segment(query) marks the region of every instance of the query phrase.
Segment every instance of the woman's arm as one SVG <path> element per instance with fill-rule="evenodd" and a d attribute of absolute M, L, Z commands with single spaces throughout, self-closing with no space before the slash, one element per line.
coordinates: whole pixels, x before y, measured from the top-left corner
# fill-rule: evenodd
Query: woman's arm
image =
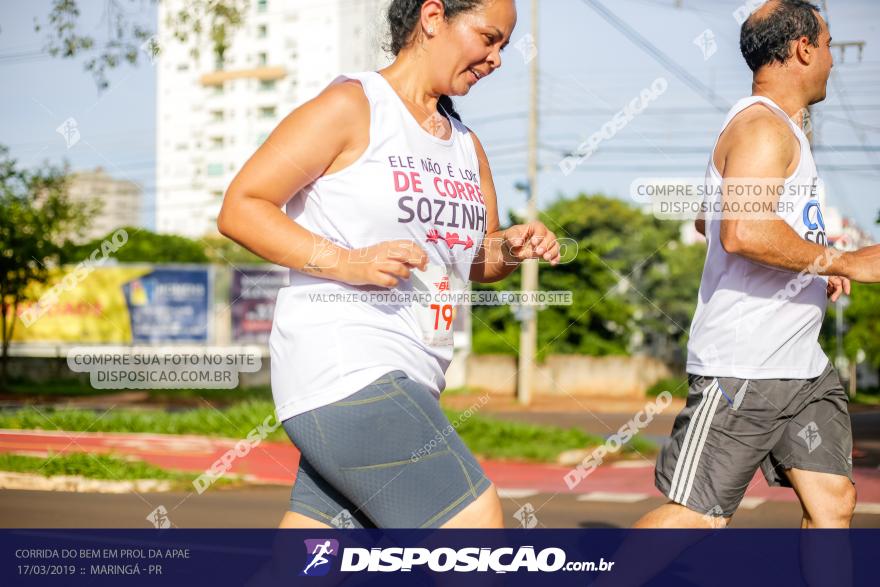
<path fill-rule="evenodd" d="M 358 254 L 358 263 L 348 263 L 350 252 L 305 229 L 289 218 L 281 208 L 303 188 L 321 176 L 347 167 L 363 153 L 369 144 L 369 104 L 358 82 L 349 81 L 331 86 L 315 98 L 295 110 L 284 119 L 241 169 L 228 188 L 217 222 L 219 232 L 270 262 L 322 277 L 357 285 L 367 284 L 395 287 L 399 278 L 409 278 L 409 267 L 422 266 L 428 261 L 422 248 L 409 241 L 392 241 L 378 244 Z"/>
<path fill-rule="evenodd" d="M 491 171 L 486 154 L 476 135 L 471 131 L 479 161 L 479 167 L 482 192 L 487 211 L 487 231 L 482 245 L 475 257 L 471 268 L 470 279 L 475 282 L 486 283 L 498 281 L 506 277 L 516 269 L 524 259 L 543 259 L 555 266 L 559 261 L 559 247 L 555 235 L 541 222 L 513 226 L 507 229 L 501 229 L 498 215 L 497 198 Z"/>

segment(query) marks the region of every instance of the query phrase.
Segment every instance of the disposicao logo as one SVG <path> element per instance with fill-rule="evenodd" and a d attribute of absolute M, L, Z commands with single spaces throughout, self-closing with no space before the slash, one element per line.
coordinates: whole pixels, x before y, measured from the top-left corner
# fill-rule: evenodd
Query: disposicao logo
<path fill-rule="evenodd" d="M 339 544 L 337 540 L 333 539 L 307 539 L 304 541 L 307 553 L 307 562 L 299 576 L 326 576 L 331 567 L 330 561 L 339 555 Z"/>

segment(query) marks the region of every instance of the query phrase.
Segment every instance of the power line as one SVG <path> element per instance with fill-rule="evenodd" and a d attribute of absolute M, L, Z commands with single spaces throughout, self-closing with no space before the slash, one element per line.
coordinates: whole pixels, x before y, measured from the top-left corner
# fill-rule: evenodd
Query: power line
<path fill-rule="evenodd" d="M 880 146 L 862 145 L 832 145 L 823 144 L 812 146 L 812 152 L 838 152 L 845 153 L 858 152 L 880 152 Z M 649 154 L 656 153 L 657 149 L 641 146 L 602 145 L 596 152 L 636 154 L 644 153 Z M 674 154 L 695 154 L 708 155 L 712 145 L 698 146 L 672 145 L 663 145 L 662 150 L 667 153 Z M 570 148 L 553 145 L 542 144 L 543 147 L 562 156 L 568 156 L 577 155 Z"/>
<path fill-rule="evenodd" d="M 669 117 L 673 116 L 718 115 L 718 110 L 713 108 L 687 107 L 652 107 L 640 113 L 638 117 L 651 116 Z M 595 108 L 545 109 L 541 111 L 541 117 L 568 117 L 572 116 L 593 117 L 607 117 L 615 115 L 617 110 L 605 107 L 593 107 Z M 468 119 L 470 124 L 481 124 L 519 119 L 523 119 L 528 116 L 526 111 L 515 111 Z M 880 110 L 880 104 L 865 104 L 844 106 L 831 104 L 822 107 L 822 111 L 844 111 L 848 110 L 875 111 Z"/>
<path fill-rule="evenodd" d="M 732 105 L 674 61 L 621 19 L 614 13 L 606 8 L 599 0 L 582 0 L 615 28 L 669 71 L 681 80 L 689 87 L 704 98 L 719 112 L 728 112 Z"/>

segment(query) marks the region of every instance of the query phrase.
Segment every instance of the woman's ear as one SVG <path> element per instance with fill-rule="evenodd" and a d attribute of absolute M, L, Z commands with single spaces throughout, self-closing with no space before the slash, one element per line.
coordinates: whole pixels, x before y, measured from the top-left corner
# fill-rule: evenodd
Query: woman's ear
<path fill-rule="evenodd" d="M 442 0 L 425 0 L 422 6 L 420 22 L 421 28 L 421 33 L 430 37 L 436 35 L 439 31 L 444 22 L 445 16 L 445 8 Z"/>

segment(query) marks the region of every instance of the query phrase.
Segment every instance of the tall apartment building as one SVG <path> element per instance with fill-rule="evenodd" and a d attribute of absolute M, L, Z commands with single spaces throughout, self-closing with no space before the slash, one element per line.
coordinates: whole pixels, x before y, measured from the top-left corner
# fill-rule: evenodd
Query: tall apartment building
<path fill-rule="evenodd" d="M 161 52 L 157 60 L 157 164 L 156 217 L 157 231 L 195 237 L 216 232 L 216 219 L 224 193 L 235 174 L 277 124 L 292 109 L 318 94 L 338 73 L 378 68 L 388 60 L 381 48 L 384 40 L 384 9 L 388 0 L 251 0 L 243 25 L 235 34 L 222 62 L 218 61 L 207 38 L 203 37 L 197 59 L 190 54 L 192 42 L 185 44 L 175 40 L 167 20 L 187 6 L 184 0 L 162 0 L 159 4 L 159 28 L 157 39 Z"/>
<path fill-rule="evenodd" d="M 100 212 L 89 216 L 85 232 L 79 240 L 84 242 L 103 237 L 123 226 L 139 226 L 141 221 L 142 190 L 138 185 L 130 181 L 112 177 L 103 168 L 99 167 L 93 170 L 76 172 L 71 175 L 68 196 L 73 203 L 91 203 L 97 201 L 100 205 Z"/>

